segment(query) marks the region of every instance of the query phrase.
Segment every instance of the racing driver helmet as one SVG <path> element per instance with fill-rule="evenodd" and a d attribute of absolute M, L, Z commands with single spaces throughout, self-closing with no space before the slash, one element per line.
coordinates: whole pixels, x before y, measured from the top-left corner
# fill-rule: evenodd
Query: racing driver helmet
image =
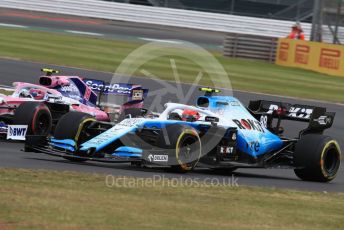
<path fill-rule="evenodd" d="M 29 92 L 32 97 L 36 100 L 43 100 L 45 96 L 45 92 L 43 90 L 39 89 L 30 89 L 30 91 Z"/>
<path fill-rule="evenodd" d="M 200 118 L 200 114 L 196 111 L 192 110 L 189 110 L 185 109 L 182 114 L 182 120 L 185 121 L 193 122 L 198 120 Z"/>

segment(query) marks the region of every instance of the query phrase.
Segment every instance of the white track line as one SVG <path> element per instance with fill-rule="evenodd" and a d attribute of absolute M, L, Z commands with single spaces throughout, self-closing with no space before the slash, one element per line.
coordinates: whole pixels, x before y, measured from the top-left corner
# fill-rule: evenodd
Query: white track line
<path fill-rule="evenodd" d="M 139 37 L 139 39 L 147 41 L 156 42 L 161 42 L 168 43 L 179 44 L 182 42 L 173 40 L 161 39 L 155 39 L 151 38 Z"/>
<path fill-rule="evenodd" d="M 0 23 L 0 26 L 7 27 L 23 28 L 28 28 L 28 26 L 19 25 L 13 24 Z"/>
<path fill-rule="evenodd" d="M 71 33 L 84 35 L 99 36 L 104 36 L 104 34 L 98 33 L 89 32 L 81 31 L 69 30 L 65 30 L 65 32 Z"/>

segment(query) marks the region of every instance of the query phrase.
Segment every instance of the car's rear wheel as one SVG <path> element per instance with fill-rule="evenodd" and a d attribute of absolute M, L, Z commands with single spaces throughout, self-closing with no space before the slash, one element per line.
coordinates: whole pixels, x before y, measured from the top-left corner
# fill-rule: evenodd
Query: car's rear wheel
<path fill-rule="evenodd" d="M 90 115 L 85 113 L 73 111 L 68 113 L 61 117 L 61 118 L 57 124 L 54 134 L 54 138 L 63 140 L 64 139 L 70 139 L 75 141 L 76 147 L 75 145 L 76 148 L 82 143 L 88 139 L 89 139 L 89 137 L 85 131 L 86 131 L 86 129 L 91 123 L 96 121 L 96 119 Z M 72 157 L 66 157 L 64 158 L 73 161 L 78 162 L 87 161 L 84 159 L 76 158 Z"/>
<path fill-rule="evenodd" d="M 28 127 L 27 131 L 27 135 L 40 135 L 47 136 L 50 134 L 52 127 L 52 116 L 50 111 L 48 107 L 44 103 L 40 102 L 23 102 L 15 111 L 13 121 L 13 125 L 27 125 Z"/>
<path fill-rule="evenodd" d="M 295 173 L 300 179 L 309 181 L 328 182 L 332 180 L 336 177 L 340 164 L 341 153 L 339 145 L 336 141 L 331 138 L 327 136 L 315 134 L 310 134 L 302 137 L 298 142 L 295 147 L 294 159 L 294 163 L 296 168 L 294 169 Z"/>
<path fill-rule="evenodd" d="M 197 164 L 201 156 L 202 147 L 200 138 L 197 132 L 194 128 L 178 124 L 166 126 L 166 129 L 162 131 L 162 135 L 159 135 L 157 141 L 157 145 L 159 148 L 171 150 L 169 151 L 174 154 L 177 164 L 175 165 L 171 165 L 172 169 L 179 172 L 187 172 L 192 170 Z"/>

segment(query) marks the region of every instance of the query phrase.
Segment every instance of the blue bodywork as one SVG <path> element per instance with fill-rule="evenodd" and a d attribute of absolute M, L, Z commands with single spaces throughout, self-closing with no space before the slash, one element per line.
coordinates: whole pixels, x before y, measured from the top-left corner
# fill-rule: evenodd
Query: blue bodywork
<path fill-rule="evenodd" d="M 8 125 L 1 121 L 0 124 L 0 134 L 7 134 Z"/>
<path fill-rule="evenodd" d="M 149 120 L 142 118 L 134 118 L 128 119 L 123 121 L 117 125 L 101 134 L 97 136 L 82 144 L 80 150 L 82 151 L 86 151 L 91 148 L 95 148 L 97 152 L 100 151 L 116 140 L 120 139 L 120 138 L 129 133 L 134 133 L 137 129 L 145 127 L 146 128 L 154 128 L 159 129 L 163 128 L 167 125 L 175 124 L 178 123 L 188 125 L 193 127 L 197 129 L 200 124 L 195 123 L 180 121 L 170 120 L 164 121 L 151 119 Z"/>
<path fill-rule="evenodd" d="M 210 111 L 220 117 L 221 121 L 217 125 L 227 128 L 237 128 L 237 150 L 250 156 L 256 158 L 264 154 L 278 150 L 283 146 L 283 142 L 280 137 L 271 132 L 252 116 L 248 110 L 244 107 L 238 99 L 230 96 L 203 96 L 198 98 L 197 103 L 198 108 Z M 203 127 L 204 128 L 205 122 L 198 121 L 194 122 L 181 121 L 177 120 L 137 118 L 132 118 L 124 120 L 110 129 L 81 144 L 80 151 L 87 151 L 91 148 L 98 152 L 108 146 L 115 141 L 130 133 L 134 133 L 141 128 L 154 128 L 159 129 L 169 125 L 178 123 L 190 126 L 198 130 Z M 141 157 L 142 150 L 128 146 L 124 146 L 114 150 L 112 155 L 120 157 L 130 157 L 137 158 Z M 74 147 L 75 143 L 71 140 L 60 140 L 52 139 L 51 144 L 62 149 L 64 145 L 66 150 L 74 151 Z"/>
<path fill-rule="evenodd" d="M 132 147 L 124 146 L 120 146 L 122 147 L 117 148 L 115 152 L 111 155 L 119 157 L 124 157 L 141 158 L 142 154 L 143 151 L 141 149 Z"/>
<path fill-rule="evenodd" d="M 243 106 L 239 100 L 233 97 L 229 96 L 203 96 L 198 99 L 198 105 L 201 100 L 208 101 L 207 106 L 202 106 L 215 113 L 223 117 L 227 118 L 233 122 L 238 131 L 237 136 L 237 147 L 240 151 L 248 154 L 253 157 L 257 157 L 263 154 L 270 152 L 275 151 L 279 149 L 283 146 L 283 142 L 280 137 L 272 133 L 251 115 L 249 111 Z"/>

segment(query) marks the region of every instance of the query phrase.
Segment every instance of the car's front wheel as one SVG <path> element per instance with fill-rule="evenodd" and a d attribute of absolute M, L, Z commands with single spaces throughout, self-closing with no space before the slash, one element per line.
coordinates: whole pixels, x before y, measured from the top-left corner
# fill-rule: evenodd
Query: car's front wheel
<path fill-rule="evenodd" d="M 27 134 L 30 135 L 38 135 L 47 136 L 50 134 L 52 127 L 52 116 L 50 111 L 48 107 L 44 103 L 40 102 L 29 102 L 25 102 L 20 105 L 15 111 L 13 121 L 13 125 L 28 125 Z"/>
<path fill-rule="evenodd" d="M 169 149 L 175 155 L 176 163 L 175 165 L 171 165 L 172 169 L 179 172 L 187 172 L 192 170 L 197 164 L 201 156 L 202 147 L 200 138 L 197 132 L 194 128 L 188 126 L 177 124 L 172 125 L 168 125 L 164 130 L 163 128 L 161 135 L 158 136 L 157 143 L 157 147 L 164 149 Z"/>
<path fill-rule="evenodd" d="M 69 112 L 63 116 L 61 118 L 57 124 L 54 133 L 54 138 L 62 140 L 65 139 L 70 139 L 75 141 L 75 147 L 77 148 L 80 144 L 89 139 L 88 135 L 85 131 L 86 129 L 91 123 L 96 121 L 96 119 L 90 115 L 85 113 L 74 111 L 70 111 L 72 112 Z M 83 158 L 81 158 L 69 157 L 68 156 L 63 158 L 67 159 L 71 161 L 78 162 L 87 161 Z"/>

